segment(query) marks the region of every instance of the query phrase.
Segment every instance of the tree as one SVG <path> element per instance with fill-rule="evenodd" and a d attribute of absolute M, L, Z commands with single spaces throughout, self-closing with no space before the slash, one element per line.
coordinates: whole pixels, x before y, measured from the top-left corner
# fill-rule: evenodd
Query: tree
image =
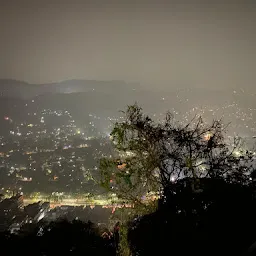
<path fill-rule="evenodd" d="M 189 124 L 183 125 L 174 119 L 169 111 L 162 122 L 155 122 L 149 116 L 144 114 L 141 108 L 136 104 L 128 107 L 124 113 L 124 118 L 122 122 L 117 122 L 111 134 L 112 139 L 115 150 L 115 155 L 111 158 L 102 158 L 100 164 L 101 178 L 101 182 L 103 186 L 114 193 L 125 202 L 128 202 L 139 205 L 144 205 L 149 202 L 146 198 L 163 195 L 164 190 L 176 181 L 185 178 L 189 178 L 194 192 L 201 192 L 200 179 L 205 178 L 223 178 L 231 182 L 247 182 L 252 165 L 252 151 L 242 149 L 242 140 L 236 137 L 232 142 L 227 140 L 224 135 L 225 135 L 227 128 L 220 120 L 215 120 L 210 124 L 204 123 L 201 117 L 196 116 Z"/>
<path fill-rule="evenodd" d="M 207 217 L 214 219 L 214 213 L 218 212 L 218 220 L 234 213 L 227 208 L 221 213 L 221 207 L 231 200 L 234 204 L 234 196 L 230 193 L 222 200 L 221 193 L 234 190 L 232 186 L 249 186 L 252 168 L 253 152 L 245 149 L 242 140 L 237 137 L 231 140 L 226 138 L 227 126 L 223 124 L 221 120 L 215 120 L 210 124 L 205 123 L 200 116 L 195 116 L 190 123 L 185 125 L 175 120 L 171 113 L 167 112 L 163 121 L 156 122 L 143 112 L 137 104 L 128 107 L 124 114 L 123 122 L 116 122 L 111 135 L 115 153 L 111 158 L 103 158 L 100 163 L 101 179 L 101 184 L 110 191 L 118 196 L 121 202 L 134 204 L 133 212 L 128 215 L 127 221 L 134 220 L 135 213 L 139 220 L 142 215 L 147 214 L 142 220 L 142 227 L 135 221 L 128 231 L 128 225 L 123 225 L 125 237 L 120 237 L 120 243 L 125 245 L 121 252 L 127 251 L 126 256 L 130 253 L 127 249 L 127 242 L 130 241 L 130 249 L 135 255 L 139 255 L 140 250 L 144 250 L 143 256 L 152 254 L 154 248 L 154 241 L 158 241 L 158 250 L 164 242 L 166 248 L 170 245 L 169 232 L 176 244 L 182 246 L 184 241 L 195 249 L 195 243 L 200 243 L 199 240 L 211 234 L 210 230 L 216 232 L 215 228 L 206 225 Z M 238 215 L 240 222 L 246 215 Z M 206 227 L 202 233 L 197 231 L 204 226 Z M 209 239 L 204 245 L 209 245 L 213 239 Z M 206 208 L 210 205 L 214 205 L 214 208 Z M 229 209 L 238 210 L 234 206 Z M 246 207 L 251 207 L 251 201 Z M 143 230 L 142 234 L 137 230 Z M 228 235 L 232 233 L 222 232 Z M 167 223 L 171 223 L 168 227 Z M 138 244 L 141 240 L 142 244 Z"/>

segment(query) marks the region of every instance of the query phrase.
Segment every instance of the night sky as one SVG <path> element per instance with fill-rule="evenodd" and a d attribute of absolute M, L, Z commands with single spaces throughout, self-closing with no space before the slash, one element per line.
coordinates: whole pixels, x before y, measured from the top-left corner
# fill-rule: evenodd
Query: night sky
<path fill-rule="evenodd" d="M 256 2 L 252 0 L 195 1 L 191 0 L 184 1 L 140 0 L 99 1 L 95 0 L 0 0 L 0 78 L 9 78 L 23 80 L 32 83 L 45 83 L 71 79 L 121 80 L 130 81 L 137 81 L 148 88 L 157 89 L 161 88 L 166 89 L 180 86 L 228 88 L 247 88 L 256 92 L 255 82 L 256 78 Z"/>

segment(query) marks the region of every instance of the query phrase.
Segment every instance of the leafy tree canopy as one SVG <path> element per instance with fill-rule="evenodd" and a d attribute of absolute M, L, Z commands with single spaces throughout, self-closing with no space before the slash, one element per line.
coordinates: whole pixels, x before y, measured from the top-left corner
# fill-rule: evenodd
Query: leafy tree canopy
<path fill-rule="evenodd" d="M 242 146 L 242 140 L 236 136 L 232 141 L 226 139 L 227 126 L 223 124 L 221 120 L 215 120 L 210 124 L 205 123 L 201 117 L 196 116 L 190 123 L 185 125 L 175 120 L 170 112 L 167 112 L 164 119 L 160 122 L 155 121 L 143 112 L 139 106 L 136 104 L 128 107 L 126 111 L 122 112 L 124 116 L 123 121 L 116 123 L 111 134 L 112 141 L 115 149 L 115 153 L 112 158 L 103 158 L 100 163 L 101 179 L 102 185 L 114 193 L 120 198 L 126 202 L 131 202 L 139 204 L 145 204 L 147 197 L 152 199 L 156 195 L 161 195 L 163 190 L 178 180 L 185 178 L 193 180 L 191 184 L 195 193 L 201 190 L 199 180 L 203 178 L 223 178 L 230 182 L 241 182 L 243 183 L 248 181 L 248 175 L 251 171 L 253 153 L 248 150 L 244 150 Z"/>

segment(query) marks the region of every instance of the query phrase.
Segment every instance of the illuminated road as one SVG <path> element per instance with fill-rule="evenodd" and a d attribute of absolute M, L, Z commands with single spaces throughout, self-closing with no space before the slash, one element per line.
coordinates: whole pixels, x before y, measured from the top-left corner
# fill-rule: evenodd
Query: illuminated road
<path fill-rule="evenodd" d="M 60 206 L 94 206 L 99 205 L 107 207 L 113 207 L 110 201 L 104 200 L 88 200 L 84 199 L 84 200 L 75 199 L 69 198 L 71 199 L 63 199 L 60 201 L 50 201 L 50 207 L 52 208 Z M 31 204 L 39 202 L 37 201 L 47 202 L 47 200 L 42 199 L 38 198 L 34 199 L 24 198 L 24 204 L 25 206 Z M 115 207 L 121 207 L 121 205 L 120 204 Z"/>

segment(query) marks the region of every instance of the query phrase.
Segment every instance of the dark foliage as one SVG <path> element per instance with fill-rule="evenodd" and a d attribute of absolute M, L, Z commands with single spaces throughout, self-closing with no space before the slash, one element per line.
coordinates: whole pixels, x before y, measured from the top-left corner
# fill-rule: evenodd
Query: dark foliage
<path fill-rule="evenodd" d="M 115 250 L 113 246 L 111 246 L 111 241 L 107 241 L 101 237 L 98 230 L 91 222 L 85 223 L 78 221 L 69 222 L 64 220 L 61 221 L 53 222 L 45 226 L 38 225 L 29 230 L 26 226 L 19 235 L 11 235 L 7 233 L 1 233 L 1 255 L 29 255 L 33 256 L 42 255 L 48 256 L 49 255 L 104 255 L 110 256 L 115 255 Z"/>
<path fill-rule="evenodd" d="M 156 198 L 150 195 L 156 195 L 159 199 L 157 212 L 143 211 L 150 213 L 129 224 L 128 241 L 133 255 L 242 255 L 256 240 L 255 226 L 256 206 L 254 189 L 256 176 L 253 172 L 255 161 L 253 150 L 248 149 L 241 138 L 235 137 L 231 139 L 227 134 L 227 125 L 222 124 L 222 120 L 215 120 L 209 124 L 204 122 L 201 117 L 196 116 L 188 125 L 178 121 L 168 112 L 164 120 L 157 122 L 144 113 L 136 104 L 127 108 L 122 122 L 117 122 L 111 134 L 116 153 L 115 157 L 102 159 L 100 165 L 102 184 L 108 189 L 116 193 L 120 199 L 133 203 L 135 209 L 142 205 L 151 210 L 151 202 Z M 141 216 L 140 211 L 137 216 Z"/>
<path fill-rule="evenodd" d="M 164 119 L 160 122 L 156 122 L 147 115 L 145 115 L 140 107 L 135 104 L 128 107 L 124 114 L 124 118 L 122 122 L 117 122 L 111 134 L 116 152 L 116 156 L 111 158 L 105 158 L 101 159 L 100 167 L 101 173 L 102 185 L 116 194 L 121 199 L 135 203 L 144 203 L 142 199 L 148 191 L 156 193 L 169 186 L 174 180 L 186 178 L 193 178 L 191 185 L 197 191 L 198 180 L 202 178 L 223 178 L 230 182 L 237 182 L 244 183 L 248 182 L 248 175 L 252 170 L 252 166 L 253 152 L 245 148 L 241 138 L 236 137 L 231 140 L 226 137 L 227 126 L 223 124 L 221 120 L 215 120 L 210 124 L 205 123 L 201 117 L 195 117 L 190 123 L 186 124 L 176 121 L 170 113 L 167 113 Z"/>
<path fill-rule="evenodd" d="M 159 209 L 155 213 L 147 215 L 137 220 L 130 224 L 129 233 L 128 237 L 131 249 L 134 255 L 221 255 L 243 255 L 256 239 L 256 218 L 256 207 L 254 195 L 254 187 L 245 185 L 228 183 L 221 179 L 204 179 L 199 182 L 203 190 L 199 193 L 195 193 L 192 189 L 189 179 L 184 179 L 174 184 L 165 191 L 165 197 L 159 203 Z"/>

